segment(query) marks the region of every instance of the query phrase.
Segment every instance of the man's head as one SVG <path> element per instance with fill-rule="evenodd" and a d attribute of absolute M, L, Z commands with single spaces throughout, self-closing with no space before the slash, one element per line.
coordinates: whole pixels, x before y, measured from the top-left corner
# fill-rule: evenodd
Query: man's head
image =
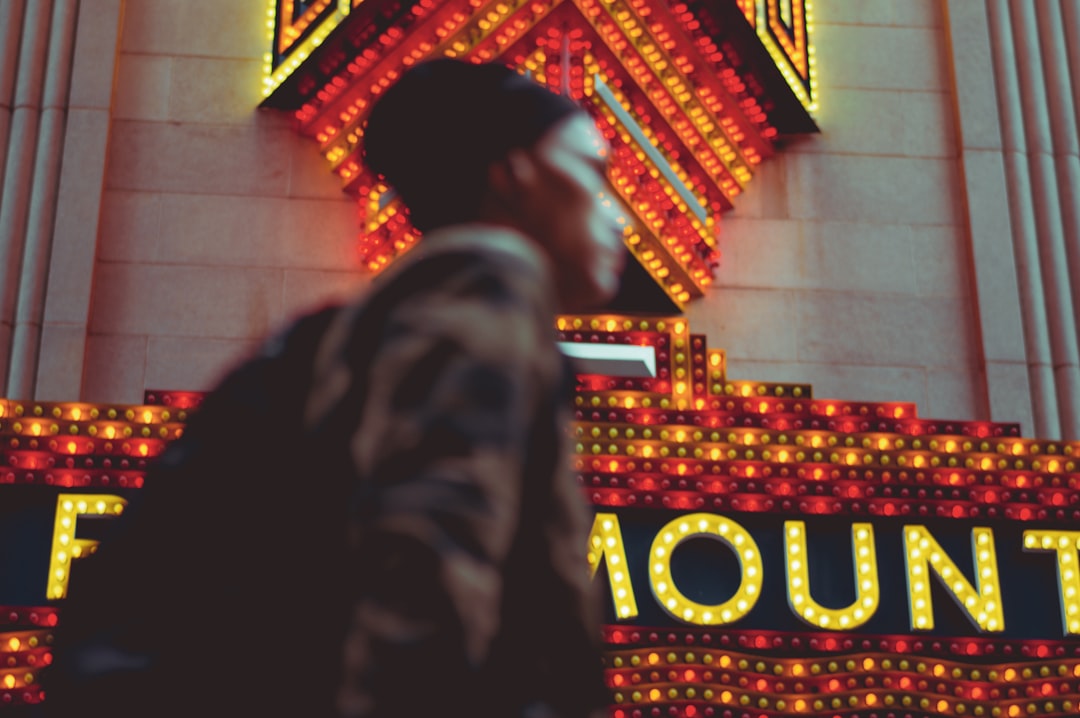
<path fill-rule="evenodd" d="M 504 66 L 441 59 L 415 65 L 376 101 L 365 129 L 364 160 L 399 193 L 415 226 L 422 231 L 473 221 L 514 227 L 537 243 L 552 262 L 564 311 L 596 309 L 616 293 L 625 255 L 621 218 L 605 177 L 609 147 L 583 108 Z"/>

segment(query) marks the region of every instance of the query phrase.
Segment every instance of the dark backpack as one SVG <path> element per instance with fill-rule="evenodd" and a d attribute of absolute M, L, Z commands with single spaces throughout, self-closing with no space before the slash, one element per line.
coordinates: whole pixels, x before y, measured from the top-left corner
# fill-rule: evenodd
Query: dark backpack
<path fill-rule="evenodd" d="M 225 376 L 192 414 L 183 432 L 148 468 L 145 483 L 94 555 L 73 565 L 68 598 L 60 605 L 53 664 L 42 673 L 45 716 L 106 715 L 112 716 L 231 715 L 234 709 L 255 715 L 321 715 L 313 699 L 333 695 L 336 664 L 315 665 L 316 657 L 335 655 L 322 641 L 339 640 L 343 612 L 319 603 L 335 593 L 327 584 L 325 547 L 334 546 L 343 523 L 323 513 L 344 498 L 330 495 L 344 488 L 321 485 L 317 459 L 304 451 L 300 419 L 317 346 L 338 308 L 328 307 L 298 320 Z M 292 706 L 294 689 L 276 696 L 267 685 L 295 685 L 295 681 L 309 682 L 311 699 Z M 263 659 L 285 640 L 296 646 L 294 665 L 272 664 Z"/>
<path fill-rule="evenodd" d="M 350 598 L 362 578 L 348 564 L 346 529 L 350 517 L 372 510 L 378 500 L 368 483 L 355 481 L 348 453 L 348 438 L 357 429 L 366 396 L 370 364 L 388 315 L 406 296 L 478 261 L 474 252 L 448 252 L 410 265 L 357 307 L 328 307 L 297 320 L 224 377 L 191 416 L 183 433 L 148 467 L 145 484 L 94 556 L 74 564 L 56 631 L 55 664 L 41 675 L 46 717 L 108 715 L 112 718 L 251 715 L 312 717 L 337 715 L 334 702 L 340 684 L 342 643 L 349 618 Z M 316 351 L 336 315 L 352 309 L 346 340 L 337 349 L 353 374 L 352 382 L 316 425 L 304 431 L 301 416 L 311 382 Z"/>

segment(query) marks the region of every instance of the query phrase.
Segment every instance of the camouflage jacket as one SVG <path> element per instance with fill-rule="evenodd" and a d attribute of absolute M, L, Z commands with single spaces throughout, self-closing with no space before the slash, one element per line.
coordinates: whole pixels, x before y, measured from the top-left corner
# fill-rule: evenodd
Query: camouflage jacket
<path fill-rule="evenodd" d="M 364 298 L 301 318 L 226 375 L 147 474 L 146 484 L 96 554 L 73 568 L 70 595 L 61 608 L 54 665 L 43 676 L 46 716 L 110 715 L 114 718 L 242 715 L 373 718 L 461 715 L 476 718 L 581 718 L 605 706 L 610 697 L 602 682 L 599 597 L 589 579 L 585 556 L 589 513 L 570 471 L 567 445 L 572 375 L 554 340 L 554 301 L 545 262 L 523 238 L 494 228 L 462 227 L 436 232 L 376 280 Z"/>
<path fill-rule="evenodd" d="M 588 518 L 582 495 L 571 476 L 567 445 L 572 375 L 553 338 L 554 303 L 545 261 L 524 239 L 505 231 L 469 226 L 435 232 L 380 281 L 373 297 L 340 313 L 320 346 L 304 419 L 313 435 L 339 422 L 348 433 L 331 441 L 347 447 L 346 469 L 354 486 L 348 522 L 348 569 L 354 579 L 339 701 L 342 716 L 419 715 L 519 716 L 526 713 L 582 716 L 605 704 L 598 649 L 600 608 L 586 570 Z M 350 403 L 359 409 L 353 420 L 340 417 Z M 383 311 L 370 311 L 387 296 L 394 297 Z"/>

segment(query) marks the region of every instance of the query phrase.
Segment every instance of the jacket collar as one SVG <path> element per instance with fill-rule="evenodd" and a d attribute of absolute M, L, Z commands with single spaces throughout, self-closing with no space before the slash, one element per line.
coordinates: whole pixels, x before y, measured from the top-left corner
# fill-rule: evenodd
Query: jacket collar
<path fill-rule="evenodd" d="M 438 228 L 425 234 L 414 251 L 421 257 L 437 252 L 446 251 L 475 250 L 505 254 L 516 258 L 526 264 L 536 268 L 548 276 L 552 276 L 549 261 L 538 246 L 526 236 L 508 227 L 487 224 L 471 223 Z"/>

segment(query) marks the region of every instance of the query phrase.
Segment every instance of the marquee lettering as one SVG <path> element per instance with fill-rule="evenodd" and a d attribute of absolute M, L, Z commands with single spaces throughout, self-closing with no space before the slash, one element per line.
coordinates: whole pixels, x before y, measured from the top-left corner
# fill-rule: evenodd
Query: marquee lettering
<path fill-rule="evenodd" d="M 660 528 L 653 539 L 648 558 L 648 584 L 659 607 L 677 621 L 690 625 L 717 626 L 733 624 L 748 615 L 761 595 L 765 568 L 758 546 L 751 534 L 733 518 L 707 513 L 695 513 L 677 517 Z M 993 529 L 979 526 L 970 530 L 975 580 L 970 581 L 925 525 L 902 526 L 910 628 L 914 632 L 927 632 L 935 628 L 931 583 L 936 580 L 980 633 L 1001 633 L 1006 627 Z M 832 631 L 854 631 L 871 619 L 882 601 L 873 525 L 867 523 L 851 524 L 852 563 L 855 581 L 855 600 L 845 607 L 825 607 L 814 600 L 807 562 L 807 539 L 804 521 L 792 520 L 783 522 L 787 600 L 792 613 L 811 627 Z M 672 556 L 681 544 L 692 538 L 704 538 L 722 543 L 738 558 L 741 573 L 738 588 L 730 598 L 716 605 L 700 604 L 684 596 L 671 573 Z M 593 577 L 604 562 L 617 621 L 631 620 L 639 615 L 618 514 L 601 512 L 595 516 L 590 538 L 589 563 Z M 1028 530 L 1022 534 L 1025 552 L 1055 552 L 1057 556 L 1059 595 L 1064 635 L 1080 635 L 1080 531 Z"/>
<path fill-rule="evenodd" d="M 648 585 L 658 606 L 675 620 L 691 625 L 718 626 L 733 624 L 748 616 L 760 598 L 766 569 L 755 538 L 733 518 L 711 513 L 693 513 L 673 518 L 655 533 L 648 556 Z M 936 579 L 981 633 L 1000 633 L 1006 626 L 993 529 L 979 526 L 970 530 L 975 580 L 970 581 L 925 525 L 903 525 L 903 544 L 910 628 L 914 632 L 932 631 L 935 625 L 930 583 Z M 853 631 L 872 619 L 880 604 L 881 594 L 874 526 L 868 523 L 851 524 L 852 562 L 856 599 L 845 607 L 826 607 L 815 600 L 809 572 L 805 522 L 790 519 L 782 524 L 787 602 L 794 615 L 811 627 L 832 631 Z M 79 518 L 106 518 L 121 515 L 128 501 L 113 494 L 63 494 L 57 498 L 46 594 L 48 599 L 63 599 L 67 593 L 71 562 L 92 554 L 99 542 L 75 536 Z M 721 543 L 739 560 L 739 584 L 731 598 L 716 604 L 699 603 L 683 594 L 671 573 L 672 555 L 684 542 L 697 537 Z M 628 621 L 640 615 L 618 514 L 600 511 L 595 515 L 589 539 L 588 564 L 593 578 L 603 562 L 617 621 Z M 1080 531 L 1036 529 L 1023 531 L 1024 552 L 1055 552 L 1057 561 L 1058 595 L 1063 634 L 1067 636 L 1080 635 Z"/>
<path fill-rule="evenodd" d="M 115 517 L 122 513 L 127 504 L 126 500 L 120 496 L 108 494 L 72 494 L 60 493 L 57 499 L 46 593 L 47 599 L 61 599 L 66 597 L 70 575 L 70 566 L 73 561 L 92 554 L 100 543 L 96 540 L 75 538 L 77 519 L 82 516 L 97 517 Z"/>
<path fill-rule="evenodd" d="M 830 609 L 813 600 L 810 590 L 804 521 L 789 521 L 784 524 L 788 602 L 794 613 L 809 625 L 828 630 L 850 630 L 861 626 L 873 616 L 880 602 L 880 591 L 877 573 L 876 552 L 872 525 L 867 523 L 855 523 L 852 527 L 852 539 L 854 554 L 856 597 L 852 604 L 842 609 Z"/>
<path fill-rule="evenodd" d="M 673 519 L 658 532 L 650 551 L 649 581 L 653 594 L 664 611 L 677 620 L 698 625 L 721 625 L 735 622 L 749 613 L 760 597 L 763 568 L 760 552 L 752 536 L 735 521 L 715 514 L 697 513 Z M 741 571 L 741 582 L 732 598 L 717 605 L 703 605 L 686 598 L 678 589 L 671 574 L 670 559 L 675 549 L 685 540 L 701 537 L 719 541 L 729 547 L 738 558 Z"/>
<path fill-rule="evenodd" d="M 587 558 L 590 567 L 591 577 L 595 578 L 601 559 L 605 562 L 616 613 L 620 619 L 629 619 L 637 617 L 638 613 L 636 601 L 630 579 L 624 544 L 618 516 L 612 513 L 596 513 L 590 534 Z"/>
<path fill-rule="evenodd" d="M 976 570 L 975 588 L 971 584 L 924 526 L 904 526 L 904 540 L 911 624 L 912 630 L 931 630 L 934 626 L 930 589 L 930 574 L 931 570 L 939 577 L 952 596 L 982 632 L 999 632 L 1005 629 L 999 579 L 992 532 L 990 528 L 975 528 L 971 531 Z"/>
<path fill-rule="evenodd" d="M 1078 576 L 1078 564 L 1080 564 L 1080 531 L 1047 530 L 1028 530 L 1023 533 L 1024 551 L 1055 551 L 1057 555 L 1058 580 L 1063 631 L 1067 636 L 1080 635 L 1080 576 Z"/>

